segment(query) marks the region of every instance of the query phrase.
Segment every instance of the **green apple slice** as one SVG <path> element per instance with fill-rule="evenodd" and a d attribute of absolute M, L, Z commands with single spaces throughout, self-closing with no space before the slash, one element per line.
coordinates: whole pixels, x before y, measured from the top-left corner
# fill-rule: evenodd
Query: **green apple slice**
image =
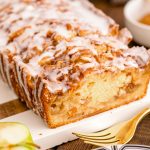
<path fill-rule="evenodd" d="M 1 122 L 0 125 L 0 150 L 7 150 L 5 149 L 14 150 L 34 150 L 39 147 L 33 143 L 32 137 L 28 128 L 22 124 L 13 122 Z"/>

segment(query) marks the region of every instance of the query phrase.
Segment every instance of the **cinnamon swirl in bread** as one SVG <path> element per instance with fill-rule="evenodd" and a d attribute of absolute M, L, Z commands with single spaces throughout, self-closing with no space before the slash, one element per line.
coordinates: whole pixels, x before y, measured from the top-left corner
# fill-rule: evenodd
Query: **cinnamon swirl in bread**
<path fill-rule="evenodd" d="M 99 11 L 86 1 L 74 0 L 15 0 L 12 2 L 5 0 L 2 4 L 0 1 L 0 65 L 1 75 L 4 81 L 8 83 L 14 90 L 21 100 L 25 101 L 28 107 L 32 109 L 38 114 L 47 122 L 48 126 L 52 128 L 76 121 L 99 113 L 131 102 L 142 98 L 146 93 L 150 77 L 150 53 L 143 47 L 137 47 L 129 48 L 127 44 L 131 41 L 131 36 L 127 28 L 119 31 L 118 26 L 115 22 L 100 11 Z"/>

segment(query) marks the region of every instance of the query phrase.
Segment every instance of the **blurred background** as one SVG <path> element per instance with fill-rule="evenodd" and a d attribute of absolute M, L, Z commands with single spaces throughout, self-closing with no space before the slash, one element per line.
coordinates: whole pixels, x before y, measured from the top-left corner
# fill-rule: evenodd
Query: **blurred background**
<path fill-rule="evenodd" d="M 97 8 L 101 9 L 108 15 L 114 19 L 120 26 L 120 27 L 124 27 L 125 26 L 124 24 L 123 17 L 124 19 L 123 12 L 123 8 L 125 4 L 128 0 L 90 0 Z"/>

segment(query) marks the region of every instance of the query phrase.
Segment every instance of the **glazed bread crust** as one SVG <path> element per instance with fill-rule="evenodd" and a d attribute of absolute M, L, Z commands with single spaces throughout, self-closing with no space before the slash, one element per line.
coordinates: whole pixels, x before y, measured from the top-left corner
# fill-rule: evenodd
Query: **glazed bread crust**
<path fill-rule="evenodd" d="M 12 88 L 22 101 L 26 102 L 27 106 L 44 119 L 49 127 L 53 128 L 85 118 L 131 102 L 142 98 L 146 93 L 150 77 L 150 52 L 143 47 L 137 47 L 129 48 L 128 45 L 132 38 L 130 32 L 126 29 L 119 30 L 118 26 L 114 21 L 87 1 L 73 0 L 43 0 L 39 1 L 29 0 L 16 0 L 12 2 L 5 0 L 0 6 L 0 69 L 3 80 Z"/>

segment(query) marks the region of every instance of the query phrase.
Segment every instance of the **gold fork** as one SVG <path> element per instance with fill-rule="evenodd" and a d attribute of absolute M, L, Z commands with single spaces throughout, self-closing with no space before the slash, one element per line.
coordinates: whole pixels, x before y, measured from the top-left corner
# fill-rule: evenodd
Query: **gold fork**
<path fill-rule="evenodd" d="M 131 140 L 135 133 L 137 126 L 142 119 L 147 115 L 150 113 L 150 108 L 147 108 L 141 111 L 141 112 L 131 119 L 127 121 L 122 122 L 104 130 L 94 133 L 89 134 L 77 133 L 72 133 L 81 139 L 86 143 L 98 146 L 106 146 L 120 144 L 125 144 L 129 142 Z"/>

